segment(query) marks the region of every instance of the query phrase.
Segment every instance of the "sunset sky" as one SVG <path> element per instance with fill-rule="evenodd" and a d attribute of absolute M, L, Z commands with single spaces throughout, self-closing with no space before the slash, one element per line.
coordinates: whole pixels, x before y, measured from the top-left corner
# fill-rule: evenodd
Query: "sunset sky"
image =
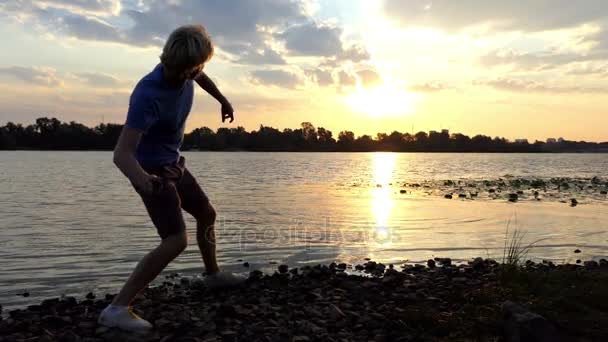
<path fill-rule="evenodd" d="M 3 41 L 0 56 L 0 125 L 10 121 L 28 124 L 39 116 L 53 116 L 65 121 L 79 121 L 93 126 L 101 121 L 123 123 L 129 96 L 134 84 L 157 64 L 164 40 L 175 27 L 188 23 L 201 23 L 208 28 L 218 52 L 205 69 L 232 102 L 236 111 L 236 124 L 255 130 L 261 124 L 282 128 L 296 128 L 305 120 L 334 131 L 351 130 L 359 135 L 398 130 L 404 132 L 448 128 L 453 132 L 545 140 L 552 137 L 608 142 L 608 3 L 604 0 L 516 0 L 300 0 L 177 0 L 155 1 L 133 0 L 9 0 L 0 2 L 0 35 Z M 219 106 L 199 88 L 187 130 L 202 126 L 221 127 Z"/>

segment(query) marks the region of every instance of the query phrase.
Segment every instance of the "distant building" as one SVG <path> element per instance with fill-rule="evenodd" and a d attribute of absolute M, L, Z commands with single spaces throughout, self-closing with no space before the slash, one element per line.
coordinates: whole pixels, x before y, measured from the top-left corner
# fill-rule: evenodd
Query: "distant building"
<path fill-rule="evenodd" d="M 449 129 L 442 129 L 441 133 L 447 135 L 449 135 Z"/>

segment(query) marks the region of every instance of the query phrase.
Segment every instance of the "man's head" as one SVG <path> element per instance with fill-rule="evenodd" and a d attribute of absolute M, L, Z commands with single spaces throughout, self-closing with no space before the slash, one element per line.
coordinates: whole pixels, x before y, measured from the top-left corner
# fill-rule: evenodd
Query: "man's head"
<path fill-rule="evenodd" d="M 202 25 L 186 25 L 176 29 L 172 32 L 164 46 L 162 55 L 160 57 L 161 62 L 170 74 L 179 80 L 192 79 L 202 71 L 204 64 L 213 57 L 214 48 L 208 33 Z"/>

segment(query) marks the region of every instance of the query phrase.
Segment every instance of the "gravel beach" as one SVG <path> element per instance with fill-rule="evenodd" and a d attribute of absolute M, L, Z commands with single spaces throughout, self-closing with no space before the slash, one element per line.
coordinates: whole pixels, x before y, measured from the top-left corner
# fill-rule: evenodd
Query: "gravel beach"
<path fill-rule="evenodd" d="M 513 270 L 492 260 L 479 258 L 465 264 L 453 265 L 449 258 L 437 258 L 424 265 L 385 265 L 371 261 L 361 265 L 332 264 L 296 269 L 281 264 L 273 275 L 254 270 L 245 284 L 238 288 L 211 291 L 205 288 L 199 277 L 168 276 L 161 285 L 144 289 L 133 304 L 139 314 L 154 324 L 154 331 L 146 335 L 135 335 L 99 326 L 96 322 L 98 314 L 112 300 L 112 295 L 89 294 L 81 300 L 71 297 L 48 299 L 39 304 L 4 314 L 0 326 L 0 341 L 75 341 L 90 342 L 113 341 L 455 341 L 604 341 L 608 338 L 608 292 L 605 286 L 608 275 L 608 262 L 604 260 L 586 262 L 579 265 L 559 265 L 529 262 Z"/>

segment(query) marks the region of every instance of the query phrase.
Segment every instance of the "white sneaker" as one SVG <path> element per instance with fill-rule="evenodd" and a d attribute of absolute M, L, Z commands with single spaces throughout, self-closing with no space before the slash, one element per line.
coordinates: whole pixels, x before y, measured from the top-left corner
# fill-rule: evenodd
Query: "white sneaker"
<path fill-rule="evenodd" d="M 235 274 L 227 272 L 219 272 L 214 274 L 206 276 L 203 280 L 204 284 L 210 289 L 227 288 L 239 286 L 245 282 L 247 278 L 243 275 Z"/>
<path fill-rule="evenodd" d="M 114 327 L 131 332 L 138 332 L 142 333 L 150 331 L 153 327 L 151 323 L 143 319 L 134 313 L 131 307 L 118 306 L 108 305 L 101 313 L 98 319 L 98 324 L 108 327 Z"/>

